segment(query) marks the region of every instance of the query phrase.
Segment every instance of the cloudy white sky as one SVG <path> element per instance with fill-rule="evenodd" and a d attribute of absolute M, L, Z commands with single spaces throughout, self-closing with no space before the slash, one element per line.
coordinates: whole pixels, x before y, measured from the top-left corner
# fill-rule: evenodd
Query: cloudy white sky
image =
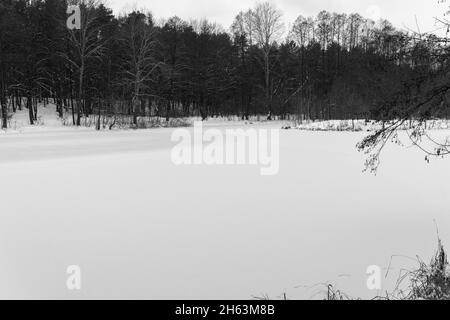
<path fill-rule="evenodd" d="M 401 28 L 408 28 L 416 30 L 416 16 L 421 32 L 431 31 L 437 28 L 434 17 L 442 17 L 445 9 L 445 4 L 439 4 L 437 0 L 270 0 L 283 11 L 287 27 L 293 22 L 297 16 L 301 14 L 306 16 L 315 15 L 322 10 L 351 13 L 357 12 L 367 17 L 376 18 L 380 16 L 389 20 Z M 205 18 L 220 23 L 226 28 L 230 26 L 236 14 L 240 11 L 254 6 L 256 0 L 106 0 L 117 14 L 125 9 L 133 7 L 150 9 L 157 18 L 166 18 L 176 15 L 187 20 L 194 18 Z"/>

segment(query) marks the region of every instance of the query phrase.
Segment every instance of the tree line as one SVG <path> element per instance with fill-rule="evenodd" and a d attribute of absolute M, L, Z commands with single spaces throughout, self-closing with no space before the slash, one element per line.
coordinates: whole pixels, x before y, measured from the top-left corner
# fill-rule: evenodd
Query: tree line
<path fill-rule="evenodd" d="M 262 116 L 270 120 L 275 118 L 304 120 L 345 119 L 361 118 L 383 120 L 396 118 L 419 91 L 425 80 L 445 67 L 446 61 L 440 53 L 443 44 L 432 35 L 423 36 L 399 30 L 386 20 L 373 21 L 358 14 L 341 14 L 322 11 L 315 17 L 298 17 L 290 30 L 286 30 L 281 12 L 271 3 L 259 3 L 246 12 L 239 12 L 229 30 L 206 20 L 185 21 L 177 17 L 159 20 L 146 11 L 135 10 L 115 17 L 110 8 L 96 0 L 3 0 L 0 4 L 0 93 L 2 128 L 8 127 L 8 118 L 18 110 L 27 109 L 30 123 L 35 123 L 38 118 L 38 104 L 54 102 L 59 116 L 78 126 L 89 116 L 98 116 L 97 129 L 103 116 L 112 119 L 127 118 L 132 126 L 138 126 L 140 118 L 157 117 L 167 119 L 194 116 L 205 118 L 219 116 L 237 116 L 247 120 L 254 116 Z M 68 5 L 79 5 L 81 12 L 81 30 L 69 30 L 66 25 Z M 440 111 L 442 116 L 447 116 L 447 109 Z"/>

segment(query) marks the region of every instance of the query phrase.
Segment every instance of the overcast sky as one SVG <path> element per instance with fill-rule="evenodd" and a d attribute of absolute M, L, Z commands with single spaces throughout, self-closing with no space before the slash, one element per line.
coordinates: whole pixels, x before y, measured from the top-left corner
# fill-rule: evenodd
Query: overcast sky
<path fill-rule="evenodd" d="M 445 9 L 445 4 L 439 4 L 437 0 L 272 0 L 272 2 L 283 11 L 286 25 L 289 26 L 299 14 L 306 16 L 315 15 L 323 9 L 333 12 L 346 13 L 357 12 L 366 17 L 378 18 L 380 16 L 389 20 L 401 28 L 408 28 L 416 30 L 416 15 L 421 32 L 428 32 L 440 27 L 435 24 L 434 17 L 442 17 Z M 128 8 L 147 8 L 158 18 L 166 18 L 176 15 L 186 20 L 193 18 L 199 19 L 203 18 L 220 23 L 224 27 L 228 29 L 237 13 L 248 9 L 254 6 L 256 0 L 107 0 L 108 4 L 113 8 L 116 14 Z"/>

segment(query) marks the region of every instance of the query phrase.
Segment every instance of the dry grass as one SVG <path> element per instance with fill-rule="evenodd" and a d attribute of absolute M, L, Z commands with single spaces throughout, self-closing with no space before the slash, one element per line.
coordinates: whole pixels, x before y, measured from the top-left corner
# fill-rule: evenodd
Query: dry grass
<path fill-rule="evenodd" d="M 407 282 L 408 285 L 406 290 L 398 290 L 392 297 L 403 300 L 450 300 L 450 268 L 447 257 L 447 254 L 439 238 L 438 245 L 438 249 L 434 256 L 429 264 L 428 264 L 418 259 L 419 267 L 415 270 L 407 272 L 399 279 L 399 284 Z"/>
<path fill-rule="evenodd" d="M 333 301 L 342 301 L 359 300 L 357 299 L 351 298 L 351 297 L 337 289 L 332 285 L 330 284 L 327 289 L 327 298 L 324 300 Z"/>
<path fill-rule="evenodd" d="M 399 278 L 395 290 L 391 293 L 386 293 L 386 297 L 376 297 L 372 300 L 450 300 L 450 266 L 447 258 L 447 254 L 441 240 L 438 238 L 438 247 L 437 251 L 429 264 L 428 264 L 417 258 L 418 268 L 411 271 L 405 271 Z M 354 300 L 347 295 L 335 289 L 332 285 L 328 285 L 328 292 L 325 300 L 335 301 L 350 300 Z"/>

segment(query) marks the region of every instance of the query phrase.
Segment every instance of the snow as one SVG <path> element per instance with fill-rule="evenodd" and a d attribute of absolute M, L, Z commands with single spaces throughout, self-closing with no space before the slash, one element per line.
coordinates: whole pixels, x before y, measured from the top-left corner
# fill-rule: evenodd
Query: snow
<path fill-rule="evenodd" d="M 56 112 L 56 106 L 53 104 L 49 104 L 44 107 L 41 103 L 38 109 L 36 125 L 30 126 L 29 114 L 28 109 L 24 108 L 16 111 L 8 122 L 8 130 L 5 132 L 4 130 L 0 131 L 0 134 L 11 133 L 15 133 L 47 131 L 65 131 L 70 129 L 67 127 L 63 127 L 63 122 L 58 116 Z"/>
<path fill-rule="evenodd" d="M 436 222 L 444 243 L 450 245 L 449 187 L 450 163 L 447 159 L 426 163 L 419 150 L 389 145 L 385 153 L 377 176 L 362 172 L 365 157 L 356 151 L 355 146 L 364 136 L 364 132 L 317 132 L 284 129 L 280 133 L 280 170 L 279 175 L 264 177 L 255 166 L 174 166 L 171 161 L 171 129 L 102 132 L 86 129 L 46 130 L 42 129 L 22 134 L 11 132 L 0 136 L 0 298 L 71 299 L 113 298 L 162 299 L 245 299 L 265 295 L 277 299 L 285 292 L 290 299 L 320 298 L 327 281 L 350 295 L 366 298 L 378 295 L 366 287 L 366 268 L 371 265 L 388 266 L 392 255 L 419 256 L 428 261 L 437 246 Z M 82 270 L 82 291 L 69 291 L 66 287 L 66 267 L 78 264 Z M 408 258 L 395 258 L 388 279 L 383 280 L 383 289 L 391 288 L 401 268 L 415 266 Z M 209 126 L 224 130 L 228 125 L 211 122 Z M 272 127 L 267 124 L 245 124 L 243 127 Z"/>

